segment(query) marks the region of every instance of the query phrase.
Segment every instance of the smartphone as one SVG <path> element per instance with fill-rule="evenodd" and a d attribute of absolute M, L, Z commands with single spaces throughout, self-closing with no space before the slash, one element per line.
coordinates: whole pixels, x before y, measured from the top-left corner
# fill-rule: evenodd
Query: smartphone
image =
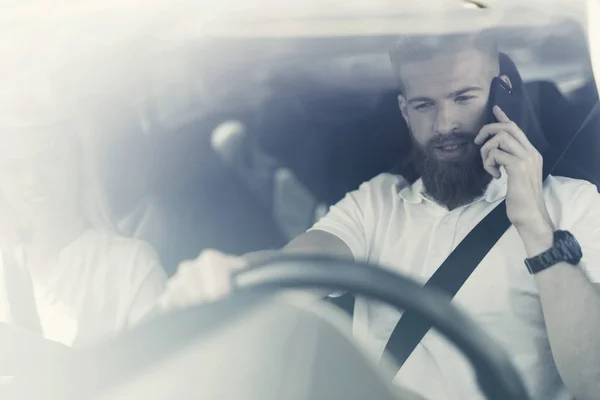
<path fill-rule="evenodd" d="M 488 104 L 488 123 L 493 123 L 498 122 L 493 112 L 493 106 L 498 105 L 507 116 L 520 127 L 534 146 L 543 154 L 548 149 L 548 143 L 544 135 L 543 131 L 531 104 L 525 93 L 515 92 L 514 89 L 498 76 L 492 79 Z"/>
<path fill-rule="evenodd" d="M 503 80 L 499 77 L 494 77 L 491 83 L 490 95 L 488 103 L 489 123 L 498 122 L 493 112 L 493 106 L 498 105 L 508 117 L 523 129 L 523 114 L 522 110 L 524 105 L 519 96 L 515 95 L 512 88 Z"/>

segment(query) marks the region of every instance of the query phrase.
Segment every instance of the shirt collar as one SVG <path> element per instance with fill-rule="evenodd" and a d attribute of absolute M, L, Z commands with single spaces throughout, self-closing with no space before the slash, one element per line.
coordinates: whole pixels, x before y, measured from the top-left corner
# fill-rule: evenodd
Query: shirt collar
<path fill-rule="evenodd" d="M 475 201 L 483 200 L 492 203 L 497 201 L 505 197 L 507 192 L 507 174 L 503 167 L 501 167 L 501 178 L 492 180 L 488 186 L 484 195 Z M 426 197 L 424 185 L 421 178 L 420 178 L 412 184 L 404 188 L 399 192 L 399 196 L 406 202 L 414 204 L 421 203 Z"/>

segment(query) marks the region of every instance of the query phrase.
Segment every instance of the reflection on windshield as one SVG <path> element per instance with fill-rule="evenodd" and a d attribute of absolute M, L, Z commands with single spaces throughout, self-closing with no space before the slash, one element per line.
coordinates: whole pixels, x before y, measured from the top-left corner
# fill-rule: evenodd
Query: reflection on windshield
<path fill-rule="evenodd" d="M 453 18 L 446 28 L 435 21 L 457 15 L 476 19 L 466 6 L 446 6 L 409 32 L 388 32 L 393 21 L 421 15 L 430 5 L 394 6 L 384 19 L 375 12 L 382 5 L 326 4 L 320 9 L 287 7 L 289 30 L 275 19 L 281 4 L 258 17 L 244 8 L 222 5 L 202 36 L 187 21 L 197 6 L 185 5 L 151 21 L 122 26 L 123 45 L 115 32 L 104 40 L 67 35 L 67 29 L 47 38 L 48 51 L 33 50 L 35 40 L 1 66 L 8 78 L 0 93 L 0 321 L 34 333 L 12 347 L 25 349 L 43 338 L 83 351 L 171 311 L 227 297 L 233 290 L 232 278 L 248 265 L 290 254 L 319 254 L 380 267 L 425 284 L 472 232 L 480 236 L 482 253 L 459 292 L 444 288 L 461 310 L 506 353 L 532 399 L 585 397 L 594 391 L 597 353 L 572 347 L 571 343 L 595 343 L 598 329 L 593 317 L 600 303 L 593 284 L 600 281 L 598 238 L 598 96 L 585 32 L 578 20 L 546 14 L 530 24 L 520 22 L 526 12 L 486 29 L 458 29 Z M 479 398 L 486 392 L 477 385 L 467 359 L 440 334 L 426 329 L 403 360 L 393 382 L 427 398 Z M 335 295 L 336 301 L 353 309 L 353 335 L 375 360 L 394 349 L 388 344 L 399 321 L 411 315 L 366 298 Z M 503 203 L 507 227 L 490 243 L 475 227 Z M 58 18 L 35 34 L 23 28 L 18 37 L 36 37 L 58 23 Z M 334 28 L 358 25 L 362 17 L 365 27 L 345 33 Z M 380 18 L 385 30 L 361 32 Z M 235 340 L 235 332 L 223 333 L 222 347 Z M 175 30 L 165 23 L 167 17 L 181 22 Z M 558 298 L 571 300 L 569 312 Z M 312 29 L 301 35 L 302 20 Z M 436 34 L 425 32 L 428 23 L 435 26 Z M 3 367 L 1 375 L 19 375 Z M 237 30 L 222 34 L 235 21 Z"/>

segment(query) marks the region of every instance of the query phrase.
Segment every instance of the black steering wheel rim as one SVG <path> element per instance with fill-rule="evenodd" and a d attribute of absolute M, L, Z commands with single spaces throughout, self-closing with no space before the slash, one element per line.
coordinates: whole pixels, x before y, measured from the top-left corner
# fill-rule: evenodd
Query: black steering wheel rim
<path fill-rule="evenodd" d="M 504 350 L 465 314 L 451 304 L 451 299 L 443 293 L 427 288 L 404 276 L 370 264 L 322 256 L 284 255 L 276 257 L 236 274 L 234 281 L 237 291 L 273 291 L 284 289 L 323 288 L 350 292 L 384 302 L 399 309 L 416 311 L 431 321 L 431 325 L 455 345 L 465 355 L 475 371 L 480 388 L 488 399 L 529 399 L 524 383 Z"/>

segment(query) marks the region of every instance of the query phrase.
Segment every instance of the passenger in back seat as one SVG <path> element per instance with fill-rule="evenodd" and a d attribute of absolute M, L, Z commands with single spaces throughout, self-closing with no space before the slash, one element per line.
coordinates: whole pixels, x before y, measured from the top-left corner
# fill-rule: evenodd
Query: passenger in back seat
<path fill-rule="evenodd" d="M 154 250 L 144 242 L 118 236 L 104 206 L 91 155 L 91 143 L 75 123 L 72 115 L 65 115 L 55 107 L 56 99 L 38 85 L 31 93 L 25 93 L 20 89 L 3 97 L 0 107 L 0 212 L 3 216 L 0 230 L 0 321 L 14 324 L 42 334 L 46 338 L 74 347 L 85 346 L 138 322 L 146 315 L 164 289 L 166 278 Z"/>

